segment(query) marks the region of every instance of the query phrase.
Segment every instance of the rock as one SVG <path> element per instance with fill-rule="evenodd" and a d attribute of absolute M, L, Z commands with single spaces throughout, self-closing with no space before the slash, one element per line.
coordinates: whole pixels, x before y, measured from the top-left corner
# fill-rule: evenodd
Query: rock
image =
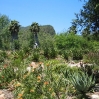
<path fill-rule="evenodd" d="M 36 62 L 31 62 L 30 65 L 30 67 L 34 68 L 33 69 L 38 67 L 38 64 L 34 63 Z"/>
<path fill-rule="evenodd" d="M 3 94 L 3 93 L 0 89 L 0 95 Z"/>
<path fill-rule="evenodd" d="M 0 99 L 14 99 L 14 96 L 12 92 L 7 90 L 8 89 L 2 89 L 4 90 L 0 90 L 1 94 L 0 95 Z"/>
<path fill-rule="evenodd" d="M 0 97 L 0 99 L 5 99 L 4 94 L 1 94 Z"/>
<path fill-rule="evenodd" d="M 32 68 L 33 67 L 28 67 L 25 69 L 29 72 L 31 72 Z"/>
<path fill-rule="evenodd" d="M 30 65 L 31 67 L 35 67 L 36 65 L 36 63 L 35 62 L 31 62 Z"/>
<path fill-rule="evenodd" d="M 90 98 L 95 99 L 99 99 L 99 95 L 94 94 L 90 96 L 92 97 Z"/>

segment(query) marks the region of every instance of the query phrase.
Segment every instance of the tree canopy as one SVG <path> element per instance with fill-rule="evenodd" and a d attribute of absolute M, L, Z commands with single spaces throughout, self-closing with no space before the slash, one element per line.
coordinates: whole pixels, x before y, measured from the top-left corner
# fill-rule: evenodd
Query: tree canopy
<path fill-rule="evenodd" d="M 18 39 L 18 35 L 19 29 L 20 26 L 18 21 L 15 20 L 11 21 L 11 22 L 9 26 L 9 30 L 11 33 L 12 38 L 14 39 Z"/>
<path fill-rule="evenodd" d="M 73 20 L 72 25 L 73 26 L 77 27 L 76 28 L 76 30 L 78 30 L 79 32 L 79 30 L 84 32 L 81 32 L 87 34 L 85 35 L 89 34 L 93 34 L 97 36 L 99 33 L 99 10 L 98 12 L 99 6 L 99 0 L 87 0 L 89 1 L 85 1 L 85 4 L 82 9 L 81 9 L 79 14 L 74 14 L 76 15 L 76 19 Z"/>
<path fill-rule="evenodd" d="M 40 28 L 39 29 L 39 24 L 35 22 L 31 24 L 30 29 L 31 32 L 35 33 L 39 32 Z"/>
<path fill-rule="evenodd" d="M 54 26 L 48 25 L 42 25 L 44 26 L 40 26 L 40 32 L 47 33 L 52 34 L 50 35 L 55 35 L 55 31 L 53 27 Z"/>
<path fill-rule="evenodd" d="M 10 20 L 6 15 L 0 15 L 0 33 L 3 29 L 3 28 L 9 24 Z"/>

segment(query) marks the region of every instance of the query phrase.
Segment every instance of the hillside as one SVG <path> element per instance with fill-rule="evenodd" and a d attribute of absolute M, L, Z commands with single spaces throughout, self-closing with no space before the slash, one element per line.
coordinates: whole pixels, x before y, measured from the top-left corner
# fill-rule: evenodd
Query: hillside
<path fill-rule="evenodd" d="M 49 25 L 44 25 L 40 26 L 40 33 L 47 33 L 53 35 L 55 35 L 56 34 L 54 29 L 53 26 Z M 30 26 L 25 26 L 27 27 L 22 27 L 21 26 L 20 31 L 28 31 Z"/>

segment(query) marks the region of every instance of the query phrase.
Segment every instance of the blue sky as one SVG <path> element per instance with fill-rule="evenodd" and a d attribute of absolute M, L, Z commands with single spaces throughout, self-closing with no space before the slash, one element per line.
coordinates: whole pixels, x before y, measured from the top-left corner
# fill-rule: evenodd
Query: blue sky
<path fill-rule="evenodd" d="M 8 16 L 11 20 L 15 20 L 19 21 L 20 25 L 25 26 L 31 25 L 33 21 L 34 22 L 38 22 L 41 25 L 52 25 L 54 28 L 57 34 L 58 33 L 63 32 L 67 30 L 71 25 L 72 19 L 75 19 L 75 17 L 74 13 L 79 13 L 79 12 L 82 7 L 84 3 L 79 0 L 0 0 L 0 14 L 4 14 Z"/>

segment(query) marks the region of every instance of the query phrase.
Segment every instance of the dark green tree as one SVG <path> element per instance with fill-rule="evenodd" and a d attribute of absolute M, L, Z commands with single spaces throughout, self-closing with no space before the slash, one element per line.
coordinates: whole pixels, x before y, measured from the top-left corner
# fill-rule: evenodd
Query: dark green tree
<path fill-rule="evenodd" d="M 9 30 L 11 34 L 11 38 L 12 46 L 13 48 L 11 49 L 16 49 L 16 47 L 20 47 L 18 45 L 18 34 L 20 26 L 18 21 L 14 20 L 12 21 L 11 22 L 9 28 Z"/>
<path fill-rule="evenodd" d="M 2 29 L 8 24 L 9 24 L 10 20 L 6 15 L 0 15 L 0 33 Z"/>
<path fill-rule="evenodd" d="M 1 48 L 5 49 L 5 46 L 9 44 L 6 44 L 8 43 L 8 38 L 9 36 L 7 34 L 7 30 L 8 32 L 7 27 L 10 22 L 10 19 L 5 15 L 1 15 L 0 13 L 0 49 L 3 49 Z M 7 43 L 5 42 L 7 41 Z"/>
<path fill-rule="evenodd" d="M 36 43 L 38 47 L 39 44 L 38 37 L 37 33 L 39 32 L 40 28 L 38 23 L 35 22 L 31 24 L 30 29 L 31 33 L 35 34 L 34 35 L 34 39 L 35 45 Z"/>
<path fill-rule="evenodd" d="M 81 9 L 79 14 L 74 14 L 76 15 L 76 19 L 72 22 L 72 24 L 76 24 L 76 25 L 80 31 L 86 30 L 89 31 L 85 33 L 89 33 L 87 34 L 86 34 L 87 36 L 90 32 L 90 34 L 96 37 L 97 38 L 99 34 L 99 10 L 98 12 L 99 8 L 99 0 L 87 0 L 89 1 L 85 1 L 85 3 L 82 9 Z"/>
<path fill-rule="evenodd" d="M 17 39 L 18 39 L 18 34 L 20 26 L 18 21 L 14 20 L 15 21 L 11 21 L 9 28 L 9 30 L 11 33 L 12 40 Z"/>
<path fill-rule="evenodd" d="M 68 32 L 71 33 L 76 34 L 77 33 L 76 29 L 76 25 L 74 24 L 73 23 L 71 27 L 70 27 Z"/>

